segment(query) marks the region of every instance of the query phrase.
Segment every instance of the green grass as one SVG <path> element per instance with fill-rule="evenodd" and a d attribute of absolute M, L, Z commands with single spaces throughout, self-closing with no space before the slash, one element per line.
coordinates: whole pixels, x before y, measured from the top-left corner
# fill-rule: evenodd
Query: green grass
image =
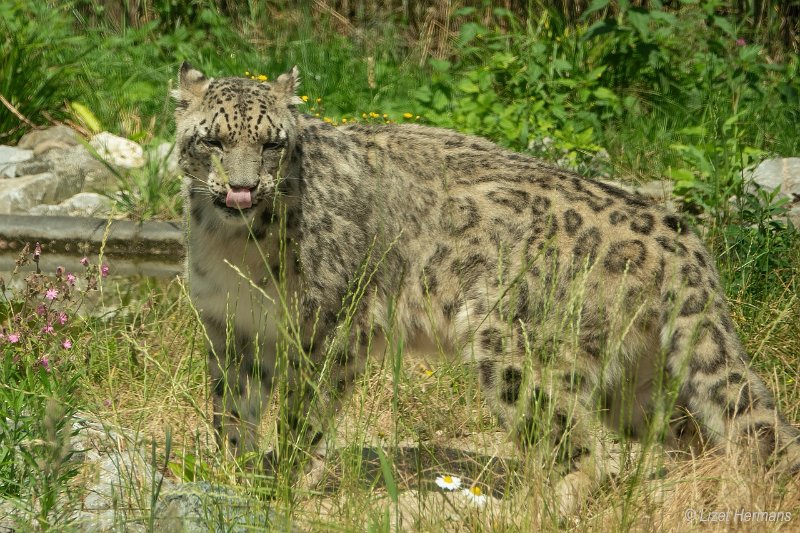
<path fill-rule="evenodd" d="M 105 5 L 84 0 L 46 11 L 21 2 L 0 7 L 0 28 L 13 30 L 0 43 L 0 92 L 28 119 L 43 125 L 49 116 L 79 122 L 63 101 L 84 103 L 104 128 L 151 145 L 172 138 L 173 127 L 168 89 L 174 86 L 178 65 L 186 59 L 213 76 L 264 74 L 272 79 L 295 64 L 300 67 L 307 112 L 335 121 L 415 121 L 477 133 L 518 150 L 527 150 L 590 174 L 608 174 L 629 184 L 670 177 L 677 182 L 678 200 L 694 214 L 718 260 L 735 320 L 756 368 L 776 392 L 783 411 L 792 421 L 800 418 L 797 360 L 800 351 L 799 294 L 800 240 L 795 229 L 771 220 L 783 210 L 773 199 L 761 204 L 744 192 L 743 168 L 771 154 L 796 155 L 800 148 L 798 59 L 785 52 L 772 56 L 775 44 L 760 42 L 743 22 L 729 16 L 727 27 L 701 8 L 689 5 L 674 19 L 623 11 L 616 26 L 592 38 L 594 20 L 567 22 L 550 12 L 538 11 L 524 21 L 500 12 L 457 10 L 450 20 L 434 12 L 433 23 L 448 22 L 455 34 L 443 37 L 420 19 L 392 13 L 337 15 L 309 3 L 293 9 L 248 8 L 224 16 L 209 2 L 150 5 L 161 16 L 143 15 L 137 22 L 102 12 Z M 553 495 L 546 481 L 552 468 L 534 461 L 523 464 L 497 420 L 487 411 L 470 370 L 398 348 L 368 371 L 344 409 L 336 436 L 343 450 L 325 465 L 335 486 L 329 493 L 283 476 L 277 485 L 217 452 L 211 429 L 203 332 L 181 282 L 99 279 L 103 291 L 76 291 L 72 300 L 56 300 L 70 318 L 52 337 L 40 332 L 47 322 L 34 311 L 48 289 L 64 281 L 47 272 L 31 279 L 31 290 L 0 299 L 0 323 L 8 333 L 23 333 L 21 343 L 0 342 L 0 402 L 14 423 L 0 418 L 0 496 L 22 511 L 22 522 L 53 530 L 66 529 L 70 510 L 80 506 L 82 473 L 60 444 L 70 431 L 64 420 L 73 411 L 87 412 L 108 424 L 129 428 L 157 444 L 154 465 L 170 464 L 168 476 L 219 483 L 245 496 L 254 510 L 271 510 L 311 530 L 386 531 L 393 529 L 517 531 L 534 527 L 558 531 L 556 516 L 534 512 Z M 734 471 L 717 457 L 692 461 L 667 459 L 668 475 L 654 480 L 634 468 L 593 496 L 577 530 L 649 530 L 651 523 L 681 529 L 685 508 L 800 510 L 800 496 L 791 491 L 785 496 L 759 474 Z M 431 472 L 405 477 L 390 448 L 405 443 L 460 447 L 501 459 L 513 496 L 480 511 L 429 490 L 407 490 Z M 178 182 L 149 167 L 120 178 L 119 204 L 135 218 L 179 217 Z M 152 502 L 144 490 L 121 518 L 151 526 Z M 26 128 L 4 106 L 0 110 L 0 142 L 17 139 Z M 264 447 L 278 444 L 274 404 L 262 426 Z M 386 446 L 372 475 L 359 447 L 378 444 Z M 753 41 L 736 46 L 739 28 Z M 14 278 L 20 280 L 34 270 L 30 263 Z M 500 481 L 483 473 L 487 488 Z M 734 193 L 740 200 L 735 210 L 727 198 Z M 609 160 L 592 157 L 603 149 Z M 77 262 L 66 270 L 84 272 Z M 211 502 L 209 521 L 217 520 Z"/>

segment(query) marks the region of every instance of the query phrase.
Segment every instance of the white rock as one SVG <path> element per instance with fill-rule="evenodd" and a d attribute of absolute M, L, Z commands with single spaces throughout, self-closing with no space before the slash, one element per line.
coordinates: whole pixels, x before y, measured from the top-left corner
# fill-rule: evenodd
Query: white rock
<path fill-rule="evenodd" d="M 73 196 L 56 205 L 38 205 L 29 210 L 30 215 L 59 216 L 100 217 L 105 217 L 109 215 L 112 209 L 113 201 L 105 196 L 96 193 L 84 192 Z"/>
<path fill-rule="evenodd" d="M 754 182 L 764 189 L 771 191 L 780 188 L 781 193 L 791 198 L 795 201 L 800 200 L 800 157 L 771 159 L 761 162 L 752 173 L 752 178 Z"/>
<path fill-rule="evenodd" d="M 0 178 L 11 178 L 15 177 L 16 168 L 16 164 L 22 162 L 29 160 L 33 157 L 33 151 L 4 145 L 0 147 Z"/>
<path fill-rule="evenodd" d="M 133 141 L 114 135 L 108 132 L 101 132 L 93 137 L 89 143 L 98 153 L 103 159 L 113 165 L 124 168 L 140 168 L 145 164 L 144 153 L 142 147 Z"/>
<path fill-rule="evenodd" d="M 25 134 L 19 141 L 17 147 L 24 149 L 34 149 L 43 143 L 56 141 L 65 145 L 72 146 L 79 144 L 80 140 L 79 134 L 74 130 L 64 125 L 57 125 L 50 128 L 39 130 L 32 130 Z"/>

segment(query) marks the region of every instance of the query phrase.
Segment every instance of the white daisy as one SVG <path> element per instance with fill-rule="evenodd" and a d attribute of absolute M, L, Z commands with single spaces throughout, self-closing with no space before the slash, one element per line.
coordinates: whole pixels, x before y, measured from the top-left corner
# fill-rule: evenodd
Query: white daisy
<path fill-rule="evenodd" d="M 462 494 L 467 497 L 468 500 L 478 507 L 483 507 L 486 503 L 488 499 L 479 486 L 473 485 L 472 487 L 466 488 L 462 490 Z"/>
<path fill-rule="evenodd" d="M 459 477 L 447 475 L 442 476 L 438 476 L 435 481 L 438 486 L 442 489 L 452 491 L 458 489 L 461 485 L 461 480 Z"/>

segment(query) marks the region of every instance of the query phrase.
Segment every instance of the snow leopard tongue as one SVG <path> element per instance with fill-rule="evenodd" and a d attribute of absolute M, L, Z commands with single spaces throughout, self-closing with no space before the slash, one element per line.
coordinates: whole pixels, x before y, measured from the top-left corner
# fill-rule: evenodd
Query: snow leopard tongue
<path fill-rule="evenodd" d="M 240 188 L 231 188 L 228 192 L 226 198 L 226 206 L 230 208 L 246 209 L 252 207 L 252 201 L 250 189 Z"/>

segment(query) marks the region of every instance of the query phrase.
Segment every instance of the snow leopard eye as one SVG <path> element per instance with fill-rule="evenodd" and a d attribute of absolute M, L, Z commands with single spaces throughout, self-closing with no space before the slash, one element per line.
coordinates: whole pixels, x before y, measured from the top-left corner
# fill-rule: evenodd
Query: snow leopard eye
<path fill-rule="evenodd" d="M 206 137 L 201 139 L 200 138 L 200 142 L 204 147 L 212 149 L 217 149 L 222 150 L 223 146 L 221 141 L 213 138 Z"/>
<path fill-rule="evenodd" d="M 273 150 L 278 149 L 282 147 L 282 143 L 278 141 L 268 141 L 270 142 L 265 142 L 262 146 L 262 151 Z"/>

